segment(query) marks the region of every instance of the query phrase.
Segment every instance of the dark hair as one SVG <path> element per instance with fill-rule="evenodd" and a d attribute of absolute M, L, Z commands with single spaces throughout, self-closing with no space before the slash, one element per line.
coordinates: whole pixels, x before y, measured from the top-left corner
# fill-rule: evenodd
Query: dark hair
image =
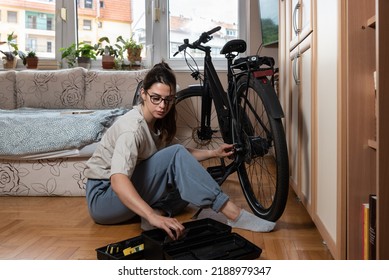
<path fill-rule="evenodd" d="M 146 91 L 151 88 L 153 84 L 157 83 L 161 83 L 169 86 L 171 94 L 176 95 L 176 78 L 174 72 L 166 62 L 162 61 L 162 62 L 155 65 L 146 75 L 143 81 L 143 89 Z M 155 129 L 161 131 L 160 138 L 168 143 L 172 141 L 176 133 L 176 114 L 175 105 L 173 101 L 172 107 L 166 116 L 162 119 L 158 119 L 155 124 Z"/>

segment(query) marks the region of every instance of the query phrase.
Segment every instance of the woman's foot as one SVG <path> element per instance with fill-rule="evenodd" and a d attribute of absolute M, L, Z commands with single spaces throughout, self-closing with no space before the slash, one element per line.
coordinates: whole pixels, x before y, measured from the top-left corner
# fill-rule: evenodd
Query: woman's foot
<path fill-rule="evenodd" d="M 246 210 L 242 209 L 229 200 L 220 210 L 227 218 L 227 224 L 234 228 L 238 228 L 252 231 L 257 232 L 268 232 L 273 230 L 275 226 L 275 223 L 260 218 L 251 213 L 247 212 Z"/>
<path fill-rule="evenodd" d="M 233 228 L 238 228 L 252 231 L 257 232 L 269 232 L 273 230 L 276 224 L 275 222 L 271 222 L 260 218 L 251 213 L 247 212 L 246 210 L 242 209 L 239 216 L 234 220 L 230 220 L 230 219 L 227 220 L 227 224 Z"/>

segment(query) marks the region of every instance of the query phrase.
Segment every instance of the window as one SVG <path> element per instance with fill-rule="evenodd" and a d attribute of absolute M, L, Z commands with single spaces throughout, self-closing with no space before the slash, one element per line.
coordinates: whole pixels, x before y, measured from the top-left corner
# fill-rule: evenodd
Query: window
<path fill-rule="evenodd" d="M 173 58 L 173 54 L 178 50 L 178 46 L 182 44 L 185 38 L 192 42 L 197 40 L 201 33 L 212 29 L 217 26 L 221 26 L 221 30 L 213 34 L 213 39 L 206 44 L 212 47 L 215 67 L 225 69 L 226 61 L 224 57 L 219 54 L 222 47 L 227 41 L 239 37 L 245 40 L 245 27 L 247 16 L 241 16 L 247 10 L 246 5 L 249 5 L 251 1 L 228 0 L 162 0 L 154 2 L 160 2 L 152 19 L 146 19 L 147 23 L 147 49 L 153 51 L 152 57 L 149 61 L 149 65 L 156 63 L 163 58 L 175 69 L 188 69 L 181 54 Z M 202 66 L 203 60 L 203 52 L 190 50 L 193 57 L 195 57 L 198 64 Z M 153 33 L 152 39 L 148 38 L 151 31 Z M 168 34 L 168 36 L 163 36 L 163 34 Z"/>
<path fill-rule="evenodd" d="M 53 25 L 53 18 L 49 17 L 48 19 L 47 17 L 46 26 L 46 30 L 54 30 Z"/>
<path fill-rule="evenodd" d="M 84 4 L 84 8 L 91 9 L 93 8 L 93 0 L 83 0 L 85 1 Z"/>
<path fill-rule="evenodd" d="M 224 44 L 229 40 L 237 38 L 238 24 L 238 0 L 215 0 L 211 1 L 207 0 L 186 0 L 184 6 L 181 0 L 169 0 L 169 46 L 168 55 L 169 59 L 173 59 L 173 54 L 177 51 L 177 47 L 183 43 L 184 39 L 189 39 L 190 43 L 198 38 L 203 32 L 208 31 L 220 25 L 221 30 L 213 34 L 213 38 L 208 44 L 214 51 L 213 58 L 224 57 L 219 55 L 219 53 Z M 203 53 L 194 51 L 193 54 L 194 57 L 203 57 Z"/>
<path fill-rule="evenodd" d="M 92 30 L 92 22 L 93 21 L 84 19 L 83 22 L 83 29 L 86 30 Z"/>
<path fill-rule="evenodd" d="M 26 51 L 36 51 L 37 49 L 37 39 L 35 38 L 31 38 L 27 37 L 26 40 Z"/>
<path fill-rule="evenodd" d="M 8 11 L 7 14 L 7 19 L 8 23 L 17 23 L 17 12 L 13 11 Z"/>
<path fill-rule="evenodd" d="M 78 22 L 83 23 L 79 25 L 77 37 L 78 37 L 78 42 L 90 41 L 93 46 L 101 37 L 108 37 L 111 44 L 115 44 L 118 36 L 121 36 L 125 39 L 129 39 L 132 33 L 132 29 L 137 25 L 137 20 L 135 12 L 130 9 L 139 3 L 132 4 L 136 2 L 142 3 L 143 13 L 143 17 L 144 19 L 145 4 L 145 0 L 105 0 L 94 3 L 101 3 L 97 5 L 95 10 L 77 9 Z M 92 28 L 92 24 L 95 24 L 96 28 Z M 103 3 L 104 8 L 100 7 Z M 101 57 L 97 58 L 101 60 Z M 101 65 L 98 61 L 97 63 Z"/>
<path fill-rule="evenodd" d="M 48 41 L 46 44 L 46 51 L 47 53 L 51 53 L 52 51 L 52 45 L 53 45 L 51 41 Z"/>
<path fill-rule="evenodd" d="M 28 15 L 26 12 L 27 17 L 26 26 L 26 28 L 33 29 L 37 29 L 37 17 L 33 15 Z"/>
<path fill-rule="evenodd" d="M 210 43 L 216 56 L 214 61 L 217 68 L 218 61 L 225 61 L 217 58 L 218 52 L 225 41 L 237 37 L 245 39 L 245 26 L 249 19 L 245 12 L 249 10 L 245 7 L 252 1 L 232 0 L 103 0 L 98 1 L 88 0 L 65 1 L 61 0 L 40 0 L 38 7 L 35 1 L 15 1 L 15 11 L 3 9 L 2 20 L 14 24 L 21 20 L 23 24 L 10 27 L 20 38 L 28 38 L 31 34 L 36 40 L 37 55 L 41 57 L 48 58 L 59 57 L 61 54 L 58 48 L 68 46 L 74 42 L 88 41 L 94 44 L 101 37 L 108 36 L 112 43 L 120 35 L 127 39 L 132 37 L 144 46 L 142 56 L 145 65 L 149 66 L 163 59 L 167 60 L 176 69 L 181 67 L 187 69 L 181 56 L 172 56 L 184 39 L 195 40 L 201 32 L 208 30 L 218 25 L 222 26 L 222 30 L 214 35 L 214 39 Z M 18 49 L 25 50 L 28 42 L 20 39 Z M 58 12 L 62 7 L 66 9 L 58 13 L 58 21 L 55 17 L 56 11 L 56 4 Z M 201 63 L 200 54 L 195 53 Z M 45 30 L 39 33 L 35 30 Z M 5 31 L 1 38 L 7 35 Z"/>

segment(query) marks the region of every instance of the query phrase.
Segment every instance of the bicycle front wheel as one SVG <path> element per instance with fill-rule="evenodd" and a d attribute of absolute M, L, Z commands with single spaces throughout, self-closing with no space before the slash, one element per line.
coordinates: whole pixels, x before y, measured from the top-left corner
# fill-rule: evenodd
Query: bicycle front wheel
<path fill-rule="evenodd" d="M 237 97 L 235 107 L 238 111 L 237 116 L 238 120 L 236 125 L 237 129 L 235 136 L 239 137 L 242 148 L 240 153 L 242 161 L 238 168 L 238 175 L 240 183 L 247 201 L 254 214 L 267 220 L 274 221 L 278 220 L 281 216 L 285 208 L 287 200 L 289 185 L 289 169 L 287 148 L 285 135 L 281 119 L 272 117 L 270 113 L 270 109 L 271 104 L 264 99 L 264 95 L 276 94 L 269 82 L 261 84 L 263 82 L 252 78 L 247 84 L 247 77 L 241 77 L 237 84 Z"/>

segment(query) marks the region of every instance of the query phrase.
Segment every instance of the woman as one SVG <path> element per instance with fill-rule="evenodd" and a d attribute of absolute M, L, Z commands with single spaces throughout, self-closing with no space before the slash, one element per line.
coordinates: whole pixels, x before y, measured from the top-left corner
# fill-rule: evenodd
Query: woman
<path fill-rule="evenodd" d="M 87 163 L 86 175 L 88 179 L 86 186 L 86 195 L 89 211 L 95 222 L 102 224 L 113 224 L 125 222 L 137 215 L 141 217 L 142 223 L 163 229 L 174 240 L 182 235 L 184 228 L 182 224 L 172 216 L 185 207 L 189 202 L 200 207 L 211 207 L 214 211 L 223 213 L 228 218 L 228 224 L 234 227 L 257 231 L 271 231 L 275 224 L 271 222 L 261 219 L 246 211 L 241 209 L 229 200 L 228 196 L 222 192 L 219 186 L 201 165 L 199 161 L 214 157 L 224 157 L 233 155 L 233 145 L 224 144 L 214 150 L 207 150 L 187 149 L 177 144 L 171 145 L 176 131 L 174 102 L 176 90 L 176 79 L 174 73 L 166 63 L 162 62 L 154 66 L 148 73 L 143 82 L 140 104 L 121 117 L 107 130 L 94 154 Z"/>

